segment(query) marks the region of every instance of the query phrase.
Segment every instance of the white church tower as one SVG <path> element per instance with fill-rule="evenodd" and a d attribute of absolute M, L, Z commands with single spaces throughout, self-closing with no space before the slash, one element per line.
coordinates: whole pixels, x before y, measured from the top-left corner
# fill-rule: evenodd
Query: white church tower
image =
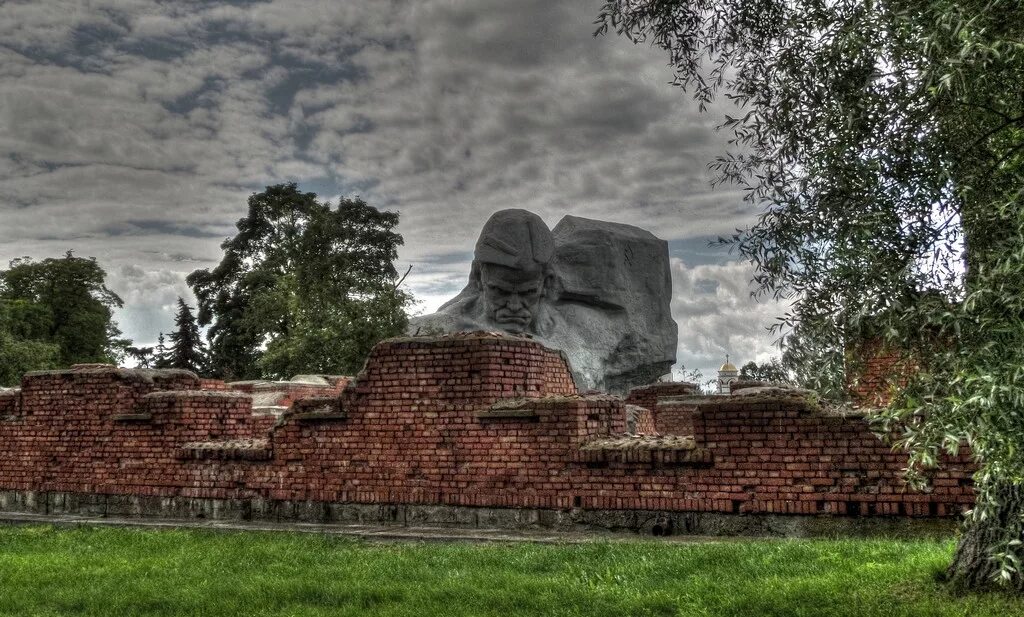
<path fill-rule="evenodd" d="M 718 372 L 718 394 L 727 395 L 731 393 L 731 384 L 739 379 L 739 371 L 729 360 L 729 356 L 727 353 L 726 361 L 721 367 Z"/>

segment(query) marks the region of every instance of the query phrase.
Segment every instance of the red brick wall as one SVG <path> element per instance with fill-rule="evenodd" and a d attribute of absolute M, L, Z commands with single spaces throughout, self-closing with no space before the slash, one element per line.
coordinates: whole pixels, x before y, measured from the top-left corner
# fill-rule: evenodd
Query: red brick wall
<path fill-rule="evenodd" d="M 671 419 L 667 422 L 658 418 L 659 410 L 658 403 L 660 398 L 699 394 L 699 387 L 696 383 L 682 382 L 659 382 L 635 388 L 629 392 L 625 400 L 627 404 L 643 407 L 651 411 L 651 421 L 658 431 L 679 434 L 690 434 L 692 430 L 681 433 L 675 430 L 679 428 Z"/>
<path fill-rule="evenodd" d="M 0 421 L 0 489 L 211 498 L 373 503 L 410 503 L 516 507 L 617 509 L 937 516 L 950 515 L 973 502 L 966 459 L 947 461 L 929 494 L 905 493 L 898 475 L 906 460 L 872 435 L 863 420 L 822 415 L 801 399 L 784 395 L 674 398 L 670 406 L 689 417 L 693 439 L 667 435 L 626 437 L 625 402 L 613 396 L 578 396 L 563 356 L 530 340 L 475 334 L 433 339 L 395 339 L 376 346 L 363 372 L 337 397 L 300 400 L 271 430 L 252 417 L 249 397 L 241 392 L 201 390 L 193 374 L 159 374 L 111 369 L 29 374 L 23 382 L 21 412 Z"/>
<path fill-rule="evenodd" d="M 699 393 L 699 385 L 687 382 L 660 382 L 638 387 L 630 391 L 625 399 L 625 403 L 636 405 L 650 409 L 655 409 L 659 398 L 664 397 L 687 395 Z"/>
<path fill-rule="evenodd" d="M 205 390 L 227 390 L 229 389 L 226 383 L 222 379 L 204 378 L 200 378 L 200 389 Z"/>
<path fill-rule="evenodd" d="M 661 397 L 656 405 L 656 426 L 658 431 L 665 434 L 688 435 L 694 435 L 696 429 L 694 421 L 695 407 L 687 401 L 696 397 Z"/>
<path fill-rule="evenodd" d="M 949 516 L 969 507 L 975 498 L 969 482 L 973 469 L 968 453 L 943 460 L 942 469 L 933 473 L 932 490 L 920 494 L 907 490 L 899 475 L 907 460 L 871 433 L 861 416 L 838 416 L 817 411 L 803 399 L 772 395 L 698 398 L 693 404 L 697 442 L 715 454 L 715 465 L 694 488 L 733 503 L 738 512 L 788 512 L 875 515 Z"/>
<path fill-rule="evenodd" d="M 341 376 L 331 376 L 329 384 L 314 384 L 302 382 L 278 381 L 249 381 L 225 383 L 217 380 L 202 380 L 202 389 L 228 390 L 249 395 L 262 394 L 265 402 L 269 397 L 271 408 L 257 408 L 257 403 L 253 401 L 253 409 L 258 415 L 253 421 L 260 433 L 268 431 L 277 423 L 280 411 L 288 408 L 295 402 L 310 398 L 328 396 L 338 396 L 345 388 L 352 378 Z M 208 387 L 208 382 L 212 382 L 212 388 Z"/>
<path fill-rule="evenodd" d="M 657 434 L 654 417 L 652 410 L 639 406 L 626 404 L 627 424 L 627 432 L 639 435 L 653 435 Z"/>
<path fill-rule="evenodd" d="M 890 402 L 893 388 L 906 383 L 905 375 L 915 368 L 900 354 L 900 350 L 895 350 L 884 345 L 876 338 L 861 343 L 850 350 L 847 382 L 851 397 L 855 404 L 867 407 L 884 407 Z"/>

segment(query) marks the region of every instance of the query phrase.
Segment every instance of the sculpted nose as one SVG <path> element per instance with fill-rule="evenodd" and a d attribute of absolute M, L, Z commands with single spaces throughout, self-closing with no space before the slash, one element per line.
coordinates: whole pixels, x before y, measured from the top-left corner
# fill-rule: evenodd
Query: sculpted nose
<path fill-rule="evenodd" d="M 523 307 L 522 298 L 517 294 L 511 294 L 508 298 L 506 303 L 507 307 L 511 310 L 518 310 Z"/>

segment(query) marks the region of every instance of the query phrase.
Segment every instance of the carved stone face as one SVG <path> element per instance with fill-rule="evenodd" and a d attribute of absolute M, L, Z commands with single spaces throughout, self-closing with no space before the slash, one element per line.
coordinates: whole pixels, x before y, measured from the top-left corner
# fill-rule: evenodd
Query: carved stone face
<path fill-rule="evenodd" d="M 543 298 L 546 276 L 543 270 L 523 270 L 495 264 L 482 263 L 480 267 L 480 276 L 481 296 L 488 320 L 503 330 L 516 334 L 531 331 Z"/>

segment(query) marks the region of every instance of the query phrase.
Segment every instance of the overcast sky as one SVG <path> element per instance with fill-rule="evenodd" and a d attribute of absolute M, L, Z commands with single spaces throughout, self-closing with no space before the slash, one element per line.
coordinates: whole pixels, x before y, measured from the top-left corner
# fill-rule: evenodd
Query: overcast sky
<path fill-rule="evenodd" d="M 498 208 L 521 207 L 539 213 L 552 227 L 565 214 L 636 224 L 670 241 L 680 362 L 712 376 L 728 352 L 737 363 L 778 355 L 766 330 L 783 308 L 750 298 L 751 267 L 707 242 L 752 222 L 755 214 L 730 187 L 712 189 L 707 164 L 725 148 L 725 135 L 714 130 L 721 113 L 698 114 L 695 104 L 671 86 L 665 54 L 615 36 L 592 37 L 600 0 L 465 1 L 305 0 L 239 2 L 31 0 L 0 3 L 0 263 L 25 254 L 41 260 L 73 249 L 78 256 L 95 256 L 108 272 L 108 283 L 126 302 L 116 319 L 124 333 L 141 345 L 172 327 L 173 304 L 179 295 L 193 301 L 184 276 L 220 261 L 220 244 L 245 212 L 247 195 L 286 180 L 334 201 L 341 195 L 359 195 L 378 208 L 400 211 L 404 243 L 398 269 L 414 266 L 407 283 L 428 313 L 464 286 L 476 236 L 487 217 Z"/>

